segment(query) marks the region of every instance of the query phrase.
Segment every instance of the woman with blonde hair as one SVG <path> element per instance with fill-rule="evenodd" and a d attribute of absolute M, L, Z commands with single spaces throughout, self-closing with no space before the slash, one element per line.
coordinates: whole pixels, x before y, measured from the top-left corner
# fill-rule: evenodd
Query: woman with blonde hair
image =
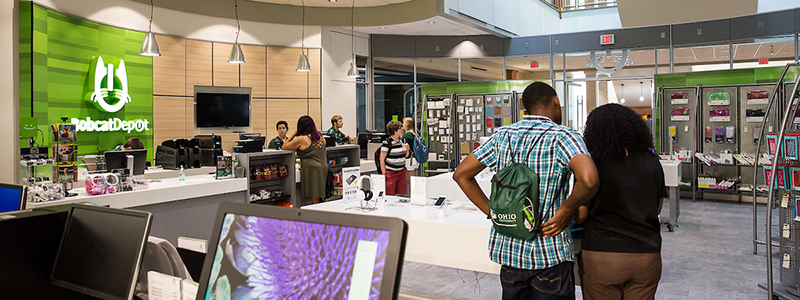
<path fill-rule="evenodd" d="M 408 183 L 410 183 L 410 177 L 416 175 L 419 164 L 413 155 L 414 144 L 414 140 L 415 136 L 419 136 L 415 129 L 415 123 L 414 119 L 410 117 L 403 118 L 403 130 L 405 131 L 402 137 L 403 141 L 408 145 L 410 151 L 407 152 L 406 161 L 406 178 Z"/>

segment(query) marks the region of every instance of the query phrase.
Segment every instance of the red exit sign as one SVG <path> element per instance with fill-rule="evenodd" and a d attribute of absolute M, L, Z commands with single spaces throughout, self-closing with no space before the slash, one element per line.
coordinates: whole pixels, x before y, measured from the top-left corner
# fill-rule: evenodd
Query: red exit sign
<path fill-rule="evenodd" d="M 761 65 L 768 64 L 768 59 L 766 58 L 762 59 L 759 59 L 759 64 Z"/>
<path fill-rule="evenodd" d="M 531 62 L 530 67 L 533 68 L 537 68 L 539 67 L 539 63 L 535 61 L 533 62 Z"/>
<path fill-rule="evenodd" d="M 615 42 L 614 34 L 610 34 L 606 35 L 601 35 L 600 39 L 601 43 L 601 45 L 613 45 Z"/>

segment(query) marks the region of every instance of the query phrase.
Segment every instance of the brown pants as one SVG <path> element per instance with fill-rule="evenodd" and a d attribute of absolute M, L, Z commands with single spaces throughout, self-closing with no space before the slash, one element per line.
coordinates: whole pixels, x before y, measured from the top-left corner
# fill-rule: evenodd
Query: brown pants
<path fill-rule="evenodd" d="M 661 275 L 662 265 L 660 253 L 618 253 L 581 250 L 581 269 L 580 274 L 582 282 L 582 292 L 585 300 L 603 300 L 608 299 L 618 300 L 623 299 L 627 300 L 654 299 Z"/>

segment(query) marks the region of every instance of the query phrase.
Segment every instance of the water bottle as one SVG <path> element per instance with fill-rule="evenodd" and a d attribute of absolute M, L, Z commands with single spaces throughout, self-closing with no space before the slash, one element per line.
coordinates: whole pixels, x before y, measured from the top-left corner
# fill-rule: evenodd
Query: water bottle
<path fill-rule="evenodd" d="M 185 181 L 185 173 L 184 168 L 182 165 L 179 173 L 179 181 Z"/>

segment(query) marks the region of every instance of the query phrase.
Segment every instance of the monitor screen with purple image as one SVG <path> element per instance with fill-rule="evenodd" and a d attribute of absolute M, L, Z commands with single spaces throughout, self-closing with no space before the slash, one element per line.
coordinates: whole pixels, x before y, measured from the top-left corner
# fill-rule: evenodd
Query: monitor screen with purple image
<path fill-rule="evenodd" d="M 209 254 L 204 265 L 198 299 L 395 299 L 402 256 L 402 245 L 405 238 L 404 222 L 397 219 L 355 215 L 323 212 L 273 207 L 248 205 L 249 213 L 225 209 L 226 203 L 220 210 L 214 234 L 209 244 Z"/>

